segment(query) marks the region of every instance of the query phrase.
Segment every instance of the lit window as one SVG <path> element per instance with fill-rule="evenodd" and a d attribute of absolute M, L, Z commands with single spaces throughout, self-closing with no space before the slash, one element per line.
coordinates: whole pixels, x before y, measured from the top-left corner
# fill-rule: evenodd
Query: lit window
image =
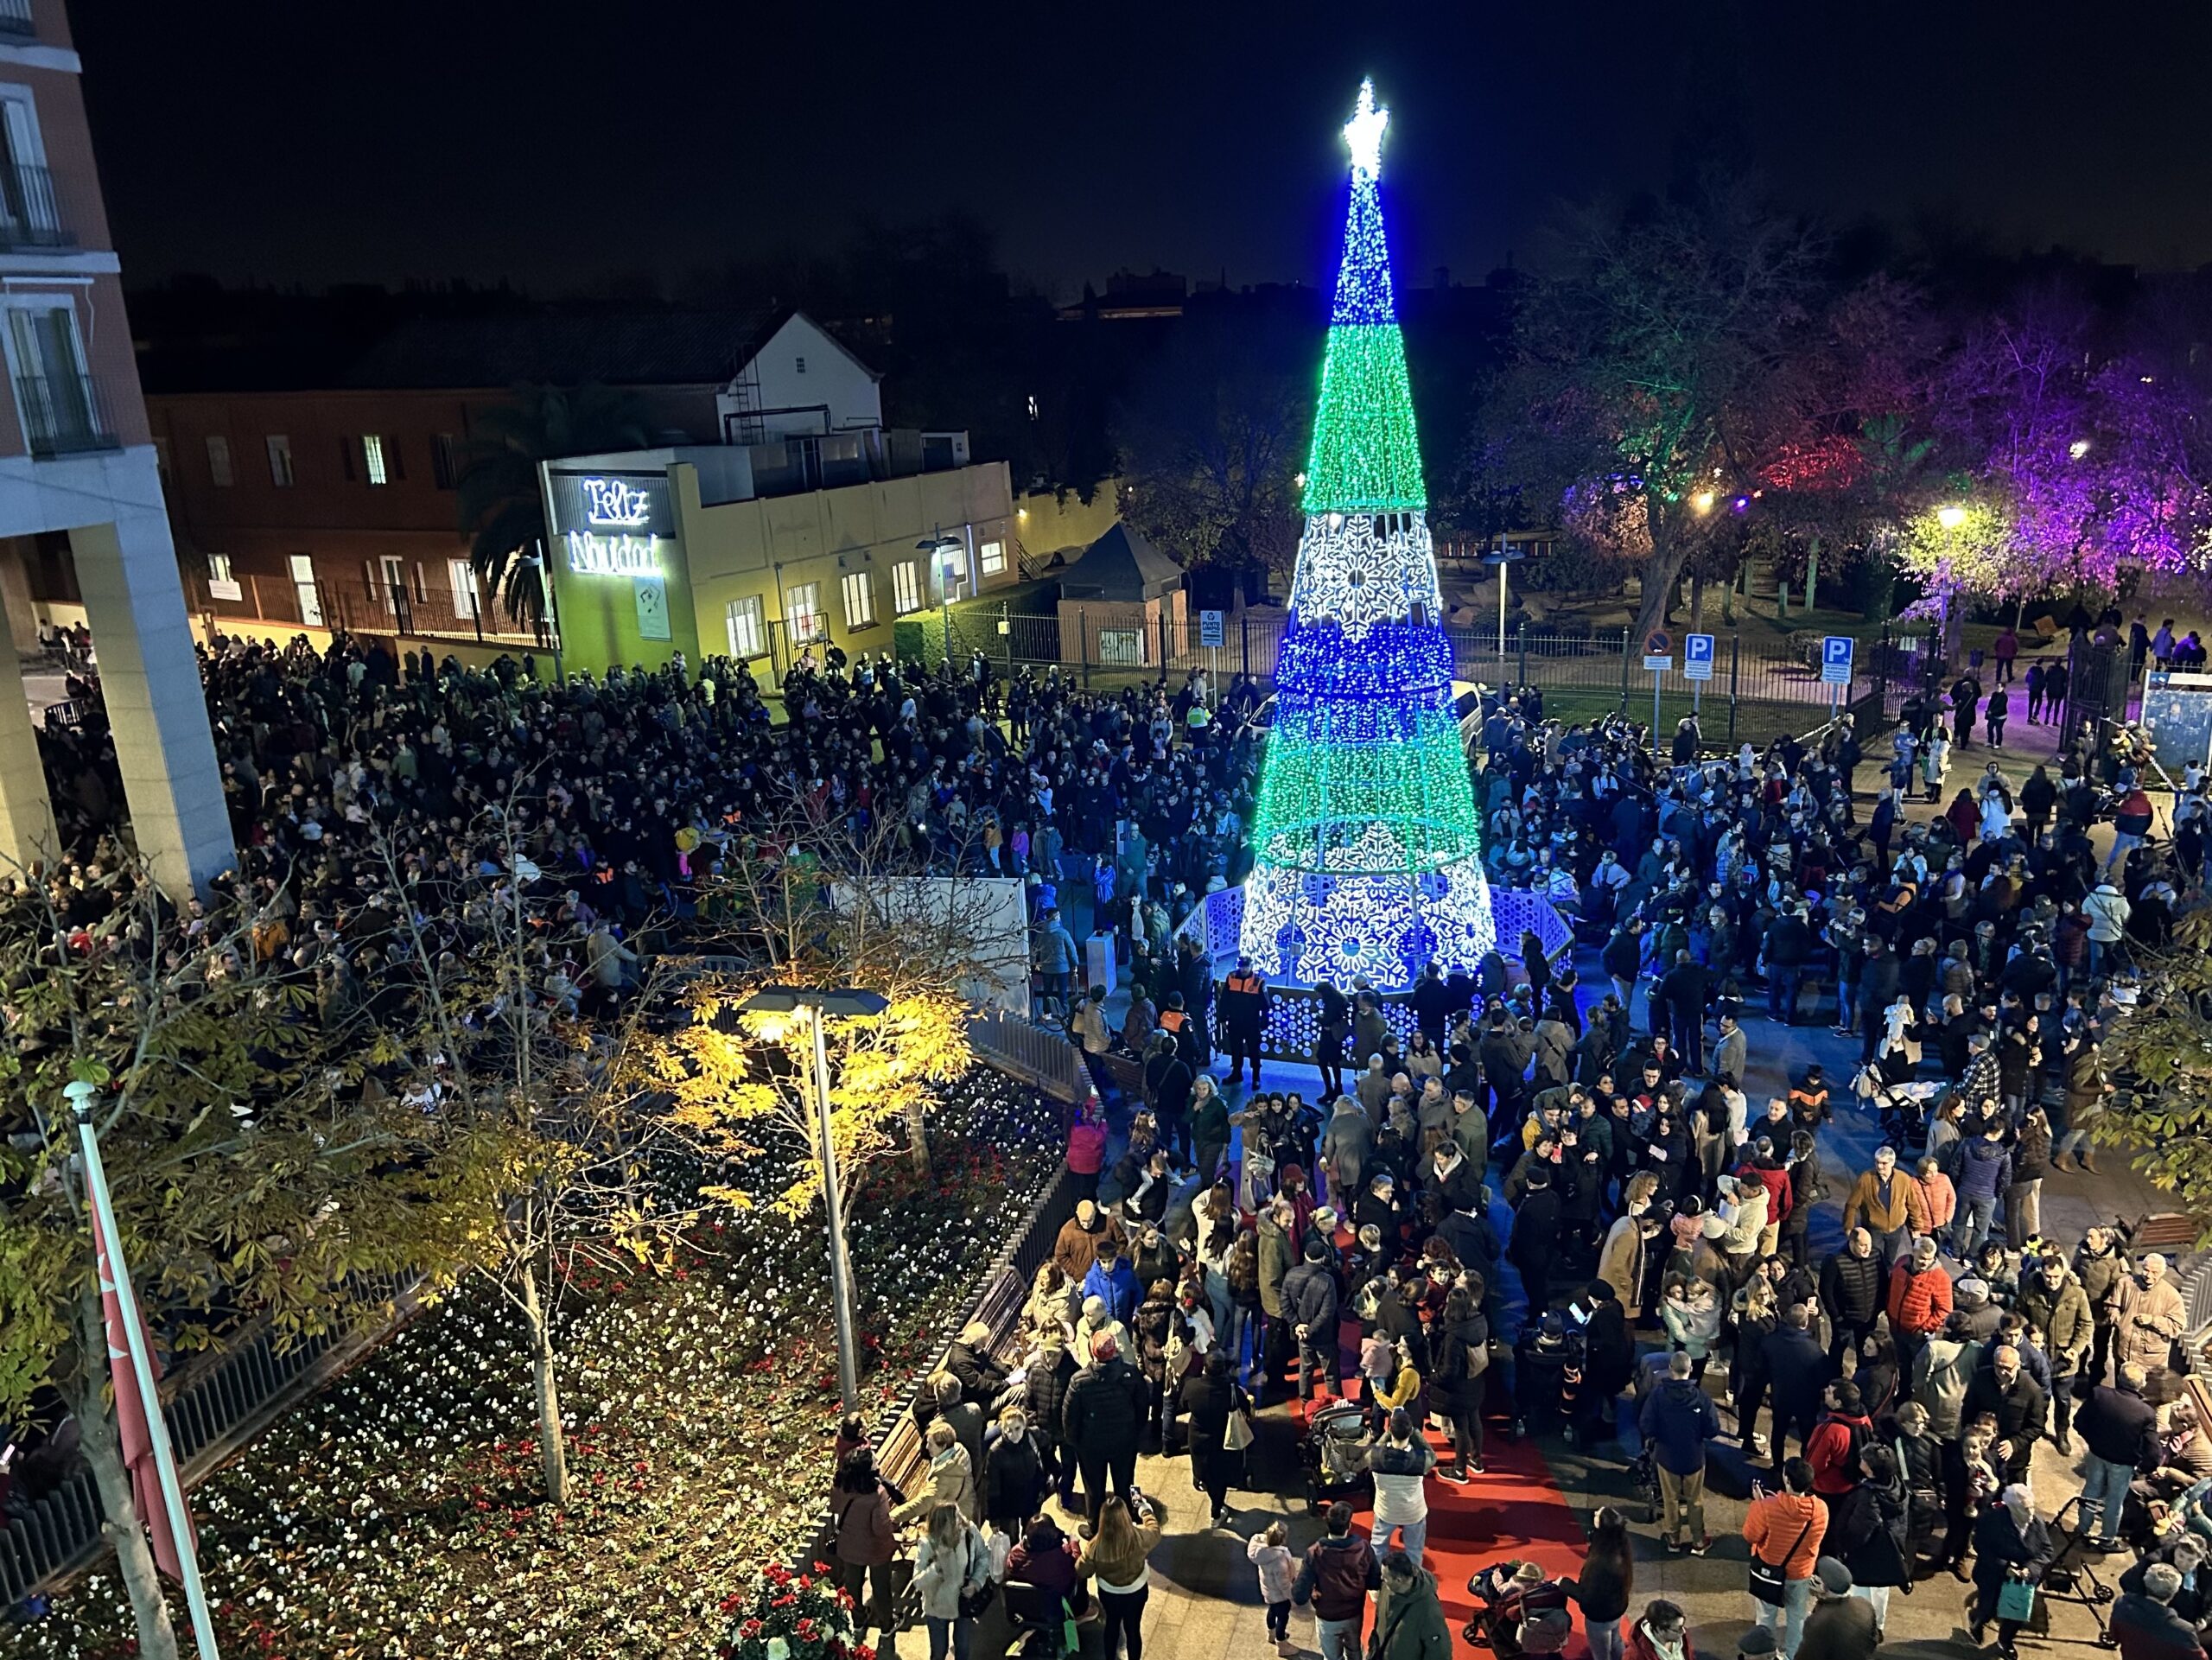
<path fill-rule="evenodd" d="M 448 560 L 448 575 L 454 615 L 461 619 L 472 619 L 478 614 L 476 582 L 472 563 L 465 559 Z"/>
<path fill-rule="evenodd" d="M 923 608 L 919 562 L 909 560 L 896 564 L 893 569 L 895 614 L 903 616 Z"/>
<path fill-rule="evenodd" d="M 433 476 L 435 487 L 441 490 L 451 490 L 456 487 L 458 474 L 458 442 L 454 434 L 442 433 L 432 436 Z"/>
<path fill-rule="evenodd" d="M 827 619 L 822 612 L 818 583 L 810 582 L 792 585 L 785 590 L 785 617 L 791 641 L 796 644 L 810 642 L 827 637 Z"/>
<path fill-rule="evenodd" d="M 235 574 L 230 556 L 211 553 L 207 556 L 208 592 L 210 599 L 237 602 L 243 599 L 242 589 Z"/>
<path fill-rule="evenodd" d="M 848 574 L 842 578 L 841 588 L 849 630 L 856 630 L 872 625 L 875 620 L 873 586 L 870 573 L 864 570 Z"/>
<path fill-rule="evenodd" d="M 231 450 L 227 436 L 221 435 L 209 435 L 205 441 L 212 484 L 219 487 L 230 487 L 234 483 Z"/>
<path fill-rule="evenodd" d="M 765 631 L 761 598 L 756 595 L 732 601 L 728 605 L 726 617 L 729 653 L 734 658 L 745 660 L 766 655 Z"/>
<path fill-rule="evenodd" d="M 363 435 L 361 442 L 365 471 L 368 484 L 373 487 L 385 486 L 388 482 L 384 441 L 378 435 Z"/>
<path fill-rule="evenodd" d="M 231 558 L 227 555 L 211 553 L 207 556 L 209 580 L 213 582 L 231 583 L 234 579 Z"/>
<path fill-rule="evenodd" d="M 1006 569 L 1006 563 L 1002 543 L 996 541 L 988 541 L 980 545 L 980 563 L 982 572 L 987 575 L 999 574 Z"/>
<path fill-rule="evenodd" d="M 293 459 L 289 437 L 285 435 L 268 435 L 264 439 L 273 487 L 282 488 L 291 487 L 295 482 Z"/>

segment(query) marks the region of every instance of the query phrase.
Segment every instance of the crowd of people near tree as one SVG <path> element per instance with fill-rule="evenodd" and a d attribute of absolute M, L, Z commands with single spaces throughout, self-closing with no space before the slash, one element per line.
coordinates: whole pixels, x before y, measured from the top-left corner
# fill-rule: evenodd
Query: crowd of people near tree
<path fill-rule="evenodd" d="M 1407 997 L 1415 1034 L 1402 1045 L 1370 987 L 1323 988 L 1318 1099 L 1274 1088 L 1232 1040 L 1236 1084 L 1215 1076 L 1217 1025 L 1265 1022 L 1268 992 L 1246 961 L 1217 984 L 1205 961 L 1184 961 L 1165 997 L 1142 983 L 1129 1021 L 1098 1040 L 1149 1055 L 1124 1151 L 1109 1168 L 1096 1105 L 1070 1142 L 1086 1196 L 1038 1274 L 1006 1371 L 957 1386 L 982 1412 L 1017 1410 L 1040 1458 L 1025 1498 L 1058 1492 L 1077 1538 L 1045 1508 L 1001 1521 L 1025 1564 L 1068 1555 L 1128 1505 L 1141 1448 L 1186 1454 L 1217 1526 L 1244 1466 L 1230 1423 L 1288 1396 L 1314 1427 L 1354 1401 L 1357 1472 L 1374 1517 L 1363 1539 L 1344 1501 L 1301 1560 L 1266 1529 L 1246 1542 L 1281 1653 L 1293 1608 L 1311 1610 L 1323 1654 L 1414 1653 L 1442 1615 L 1422 1555 L 1430 1492 L 1481 1475 L 1486 1434 L 1555 1432 L 1649 1481 L 1666 1549 L 1706 1553 L 1705 1485 L 1718 1441 L 1756 1480 L 1743 1530 L 1753 1561 L 1746 1652 L 1864 1660 L 1882 1639 L 1893 1592 L 1945 1573 L 1970 1585 L 1964 1624 L 2009 1657 L 2061 1547 L 2132 1554 L 2113 1625 L 2127 1652 L 2191 1653 L 2212 1515 L 2212 1397 L 2184 1381 L 2182 1302 L 2164 1258 L 2108 1225 L 2063 1240 L 2044 1228 L 2040 1186 L 2050 1169 L 2095 1168 L 2086 1133 L 2108 1097 L 2105 1040 L 2133 998 L 2129 956 L 2202 897 L 2205 801 L 2192 779 L 2163 847 L 2131 823 L 2134 763 L 2073 757 L 2017 780 L 1991 759 L 1974 815 L 1911 818 L 1885 778 L 1853 798 L 1859 746 L 1848 723 L 1716 760 L 1658 761 L 1624 722 L 1565 727 L 1518 696 L 1488 709 L 1479 787 L 1497 881 L 1542 887 L 1573 919 L 1604 976 L 1587 989 L 1566 955 L 1427 973 Z M 1594 1656 L 1685 1654 L 1682 1609 L 1636 1600 L 1618 1511 L 1601 1511 L 1585 1572 L 1565 1581 L 1516 1562 L 1478 1575 L 1476 1638 L 1505 1659 L 1554 1650 L 1577 1605 Z M 1859 1043 L 1859 1066 L 1831 1078 L 1812 1065 L 1756 1105 L 1745 1091 L 1758 1019 L 1824 1021 Z M 1861 1173 L 1823 1164 L 1821 1134 L 1839 1114 L 1873 1116 L 1884 1142 Z M 2078 1458 L 2086 1488 L 2062 1517 L 2037 1492 Z M 1815 1207 L 1840 1209 L 1840 1248 L 1810 1249 Z M 2089 829 L 2118 810 L 2125 841 L 2100 860 Z M 1006 1456 L 1004 1431 L 967 1449 L 977 1469 Z M 1900 747 L 1935 729 L 1923 704 L 1899 726 Z M 1083 1576 L 1033 1581 L 1081 1607 Z M 1114 1628 L 1133 1654 L 1140 1625 L 1122 1605 Z"/>
<path fill-rule="evenodd" d="M 1249 683 L 1217 695 L 1199 678 L 1090 694 L 1055 673 L 1002 679 L 982 659 L 949 668 L 827 656 L 766 695 L 742 665 L 722 659 L 547 680 L 543 658 L 503 656 L 485 667 L 340 635 L 326 649 L 216 636 L 200 652 L 208 714 L 238 862 L 200 896 L 172 901 L 133 855 L 120 773 L 91 656 L 72 657 L 73 718 L 40 734 L 63 852 L 40 868 L 0 875 L 0 917 L 36 964 L 115 951 L 177 988 L 266 978 L 338 1047 L 346 1031 L 409 1032 L 423 989 L 494 949 L 516 953 L 519 983 L 500 994 L 561 1014 L 603 1017 L 632 1000 L 652 955 L 741 937 L 743 882 L 725 880 L 741 862 L 801 862 L 817 881 L 852 849 L 913 872 L 1004 875 L 1024 881 L 1040 939 L 1054 929 L 1055 886 L 1082 880 L 1103 899 L 1120 858 L 1132 866 L 1122 925 L 1225 870 L 1254 768 Z M 67 1477 L 76 1454 L 64 1402 L 15 1432 L 0 1504 L 21 1511 Z M 41 1041 L 12 998 L 1 1006 L 10 1042 Z M 37 1140 L 29 1116 L 4 1133 Z"/>
<path fill-rule="evenodd" d="M 858 1600 L 881 1615 L 899 1526 L 923 1530 L 912 1568 L 935 1642 L 962 1650 L 986 1586 L 1007 1580 L 1100 1606 L 1118 1648 L 1140 1655 L 1154 1511 L 1134 1481 L 1141 1446 L 1185 1453 L 1218 1522 L 1242 1474 L 1253 1411 L 1281 1395 L 1360 1402 L 1359 1470 L 1376 1520 L 1361 1541 L 1344 1507 L 1303 1560 L 1249 1546 L 1281 1645 L 1293 1606 L 1315 1610 L 1325 1653 L 1351 1653 L 1374 1616 L 1392 1654 L 1421 1652 L 1442 1619 L 1422 1555 L 1428 1486 L 1482 1473 L 1487 1421 L 1647 1451 L 1669 1547 L 1701 1551 L 1705 1447 L 1723 1428 L 1768 1474 L 1745 1530 L 1776 1591 L 1758 1606 L 1788 1657 L 1848 1617 L 1878 1636 L 1891 1587 L 1940 1570 L 1974 1581 L 1974 1626 L 2009 1648 L 2053 1541 L 2033 1481 L 2081 1440 L 2090 1478 L 2077 1524 L 2143 1550 L 2122 1613 L 2156 1624 L 2169 1562 L 2192 1587 L 2212 1526 L 2212 1411 L 2176 1383 L 2178 1297 L 2160 1259 L 2105 1230 L 2069 1243 L 2044 1237 L 2037 1202 L 2044 1171 L 2091 1159 L 2083 1135 L 2108 1091 L 2101 1046 L 2125 1007 L 2129 954 L 2201 897 L 2207 819 L 2201 779 L 2189 779 L 2161 849 L 2133 766 L 2069 757 L 2018 779 L 1993 756 L 1956 811 L 1912 820 L 1897 775 L 1853 799 L 1859 742 L 1847 723 L 1719 760 L 1653 757 L 1624 722 L 1563 727 L 1528 696 L 1486 709 L 1478 787 L 1494 881 L 1542 887 L 1597 956 L 1602 984 L 1530 944 L 1421 980 L 1402 1046 L 1371 987 L 1323 988 L 1317 1101 L 1260 1084 L 1267 988 L 1245 964 L 1226 978 L 1174 928 L 1203 892 L 1234 877 L 1257 754 L 1249 684 L 1086 694 L 1062 679 L 833 660 L 786 680 L 785 722 L 741 665 L 719 661 L 546 684 L 529 658 L 478 670 L 341 639 L 325 652 L 219 639 L 204 658 L 210 708 L 242 865 L 210 906 L 188 901 L 146 945 L 182 962 L 238 921 L 252 957 L 207 970 L 298 974 L 327 1011 L 404 993 L 397 907 L 410 906 L 442 952 L 467 953 L 490 904 L 518 895 L 533 922 L 534 994 L 575 1009 L 617 1002 L 635 983 L 639 929 L 711 925 L 710 875 L 805 824 L 852 836 L 880 824 L 920 868 L 1015 875 L 1029 886 L 1038 967 L 1089 1059 L 1122 1047 L 1143 1057 L 1141 1099 L 1112 1166 L 1097 1112 L 1077 1128 L 1088 1193 L 1033 1286 L 1010 1366 L 972 1333 L 925 1393 L 927 1485 L 912 1498 L 886 1491 L 856 1434 L 839 1469 L 837 1553 Z M 11 897 L 82 927 L 129 899 L 115 762 L 97 710 L 44 738 L 69 858 Z M 1481 1629 L 1503 1658 L 1564 1599 L 1580 1601 L 1595 1652 L 1679 1653 L 1681 1611 L 1658 1601 L 1632 1618 L 1623 1574 L 1559 1586 L 1512 1567 Z M 1753 996 L 1771 1020 L 1827 1019 L 1862 1043 L 1857 1077 L 1801 1076 L 1756 1111 L 1745 1094 Z M 1136 995 L 1115 1031 L 1060 913 L 1059 891 L 1085 882 L 1096 927 L 1132 946 Z M 1837 1110 L 1879 1112 L 1888 1143 L 1853 1183 L 1821 1168 L 1820 1129 Z M 1914 773 L 1943 728 L 1929 703 L 1907 706 L 1892 751 Z M 1823 1199 L 1843 1206 L 1845 1247 L 1815 1268 L 1809 1223 Z M 1080 1500 L 1081 1524 L 1064 1532 L 1044 1499 Z M 2110 814 L 2120 835 L 2100 862 L 2089 827 Z"/>

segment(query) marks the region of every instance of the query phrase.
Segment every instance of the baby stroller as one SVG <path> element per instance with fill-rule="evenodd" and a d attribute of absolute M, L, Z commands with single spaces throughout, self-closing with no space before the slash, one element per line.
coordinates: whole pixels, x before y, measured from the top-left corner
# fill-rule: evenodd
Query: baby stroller
<path fill-rule="evenodd" d="M 1854 1080 L 1854 1092 L 1860 1100 L 1877 1112 L 1880 1134 L 1887 1143 L 1894 1147 L 1918 1146 L 1925 1141 L 1929 1103 L 1947 1086 L 1939 1081 L 1891 1083 L 1885 1076 L 1878 1061 L 1864 1067 Z"/>
<path fill-rule="evenodd" d="M 1463 1641 L 1478 1649 L 1488 1648 L 1497 1660 L 1524 1660 L 1524 1657 L 1554 1655 L 1561 1651 L 1571 1634 L 1573 1623 L 1563 1584 L 1546 1578 L 1533 1565 L 1509 1560 L 1481 1568 L 1466 1581 L 1474 1610 L 1460 1632 Z"/>
<path fill-rule="evenodd" d="M 1308 1510 L 1317 1513 L 1332 1501 L 1363 1489 L 1370 1482 L 1364 1458 L 1368 1442 L 1366 1409 L 1356 1401 L 1335 1401 L 1313 1412 L 1300 1447 L 1300 1460 L 1305 1469 Z"/>

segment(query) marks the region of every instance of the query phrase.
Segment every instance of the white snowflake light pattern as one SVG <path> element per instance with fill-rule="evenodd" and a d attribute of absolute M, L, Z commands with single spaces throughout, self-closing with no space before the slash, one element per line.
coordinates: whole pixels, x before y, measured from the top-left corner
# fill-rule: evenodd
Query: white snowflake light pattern
<path fill-rule="evenodd" d="M 1303 916 L 1303 936 L 1296 966 L 1297 976 L 1309 983 L 1325 977 L 1345 983 L 1363 974 L 1380 987 L 1401 983 L 1406 976 L 1402 941 L 1415 922 L 1414 879 L 1403 875 L 1330 877 L 1317 906 L 1310 891 Z"/>
<path fill-rule="evenodd" d="M 1441 619 L 1441 601 L 1431 539 L 1423 512 L 1386 514 L 1315 514 L 1308 517 L 1299 551 L 1292 607 L 1302 618 L 1333 620 L 1341 626 L 1347 640 L 1358 641 L 1379 623 L 1404 620 L 1418 611 L 1423 619 L 1433 622 Z"/>

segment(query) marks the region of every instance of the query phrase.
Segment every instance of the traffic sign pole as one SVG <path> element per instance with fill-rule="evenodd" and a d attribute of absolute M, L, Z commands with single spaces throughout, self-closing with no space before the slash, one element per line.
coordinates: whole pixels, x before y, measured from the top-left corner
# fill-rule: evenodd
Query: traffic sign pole
<path fill-rule="evenodd" d="M 1714 637 L 1709 634 L 1692 633 L 1685 636 L 1683 643 L 1684 653 L 1683 672 L 1693 686 L 1693 716 L 1701 712 L 1701 687 L 1712 676 L 1714 654 Z"/>
<path fill-rule="evenodd" d="M 1856 641 L 1852 636 L 1827 636 L 1822 641 L 1821 680 L 1831 688 L 1831 725 L 1838 717 L 1844 691 L 1853 678 Z"/>
<path fill-rule="evenodd" d="M 1650 630 L 1644 643 L 1643 665 L 1654 674 L 1651 736 L 1652 752 L 1656 761 L 1659 754 L 1659 728 L 1661 715 L 1661 689 L 1664 673 L 1672 666 L 1672 638 L 1662 626 Z"/>

